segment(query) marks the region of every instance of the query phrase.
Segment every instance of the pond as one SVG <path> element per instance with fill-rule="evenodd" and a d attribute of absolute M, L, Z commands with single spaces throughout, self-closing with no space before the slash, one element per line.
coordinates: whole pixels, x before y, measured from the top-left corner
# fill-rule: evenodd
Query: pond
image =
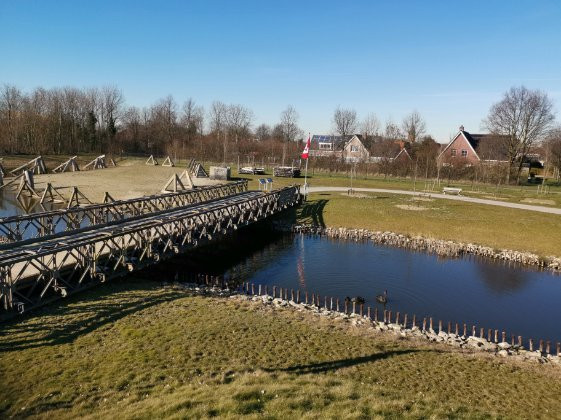
<path fill-rule="evenodd" d="M 302 235 L 273 235 L 252 229 L 241 233 L 217 247 L 175 259 L 170 268 L 177 271 L 185 280 L 194 273 L 221 275 L 228 279 L 301 290 L 340 298 L 359 296 L 366 298 L 366 304 L 383 310 L 384 306 L 376 302 L 375 296 L 387 289 L 389 300 L 384 309 L 415 315 L 417 319 L 432 317 L 437 321 L 474 325 L 481 327 L 507 331 L 510 340 L 510 334 L 523 335 L 525 342 L 528 338 L 561 341 L 561 330 L 558 321 L 561 317 L 561 275 L 515 264 L 504 264 L 477 257 L 443 258 L 428 254 L 366 243 L 349 242 Z"/>

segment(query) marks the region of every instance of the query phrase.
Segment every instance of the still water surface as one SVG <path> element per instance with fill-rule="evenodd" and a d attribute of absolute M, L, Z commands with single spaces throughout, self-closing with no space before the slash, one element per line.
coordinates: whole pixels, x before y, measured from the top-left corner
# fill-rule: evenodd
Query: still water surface
<path fill-rule="evenodd" d="M 510 333 L 528 338 L 561 341 L 561 329 L 559 323 L 561 316 L 561 275 L 512 264 L 504 264 L 476 257 L 454 259 L 372 244 L 330 240 L 315 236 L 285 235 L 251 249 L 251 238 L 238 238 L 234 249 L 217 249 L 210 260 L 190 261 L 189 267 L 183 266 L 181 271 L 204 272 L 259 284 L 266 284 L 302 290 L 340 298 L 359 296 L 366 298 L 366 305 L 384 307 L 375 301 L 375 296 L 387 289 L 389 298 L 386 309 L 420 317 L 433 317 L 437 320 L 465 323 L 479 327 L 506 330 L 510 340 Z M 237 262 L 230 254 L 237 253 L 242 255 Z"/>

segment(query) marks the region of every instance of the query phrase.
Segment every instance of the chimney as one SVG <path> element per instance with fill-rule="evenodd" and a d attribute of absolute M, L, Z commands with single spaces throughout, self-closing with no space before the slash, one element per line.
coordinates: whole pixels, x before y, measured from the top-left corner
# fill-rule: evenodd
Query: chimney
<path fill-rule="evenodd" d="M 462 124 L 459 128 L 459 130 L 463 132 L 464 131 L 464 127 Z"/>

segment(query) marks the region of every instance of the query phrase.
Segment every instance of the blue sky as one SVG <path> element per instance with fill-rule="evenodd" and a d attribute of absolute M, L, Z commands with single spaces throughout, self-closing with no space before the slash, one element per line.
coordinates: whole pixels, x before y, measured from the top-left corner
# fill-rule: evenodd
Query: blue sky
<path fill-rule="evenodd" d="M 171 93 L 179 103 L 190 97 L 206 108 L 213 100 L 245 104 L 255 113 L 255 124 L 277 122 L 281 111 L 291 104 L 299 111 L 301 129 L 315 133 L 332 132 L 331 117 L 336 106 L 355 108 L 360 117 L 374 112 L 383 123 L 390 118 L 397 123 L 410 111 L 417 109 L 426 120 L 429 132 L 439 141 L 446 142 L 462 123 L 468 131 L 477 132 L 489 108 L 509 87 L 520 84 L 547 92 L 554 101 L 558 118 L 561 119 L 561 2 L 557 1 L 264 1 L 54 1 L 0 0 L 0 83 L 13 84 L 26 91 L 35 87 L 116 85 L 122 90 L 128 104 L 146 106 Z"/>

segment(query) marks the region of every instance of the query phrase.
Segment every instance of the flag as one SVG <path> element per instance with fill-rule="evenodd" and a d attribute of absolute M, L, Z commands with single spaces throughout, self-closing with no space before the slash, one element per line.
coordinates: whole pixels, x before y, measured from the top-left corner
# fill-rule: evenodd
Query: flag
<path fill-rule="evenodd" d="M 304 150 L 301 155 L 302 159 L 308 159 L 310 146 L 310 136 L 309 136 L 305 147 Z"/>

